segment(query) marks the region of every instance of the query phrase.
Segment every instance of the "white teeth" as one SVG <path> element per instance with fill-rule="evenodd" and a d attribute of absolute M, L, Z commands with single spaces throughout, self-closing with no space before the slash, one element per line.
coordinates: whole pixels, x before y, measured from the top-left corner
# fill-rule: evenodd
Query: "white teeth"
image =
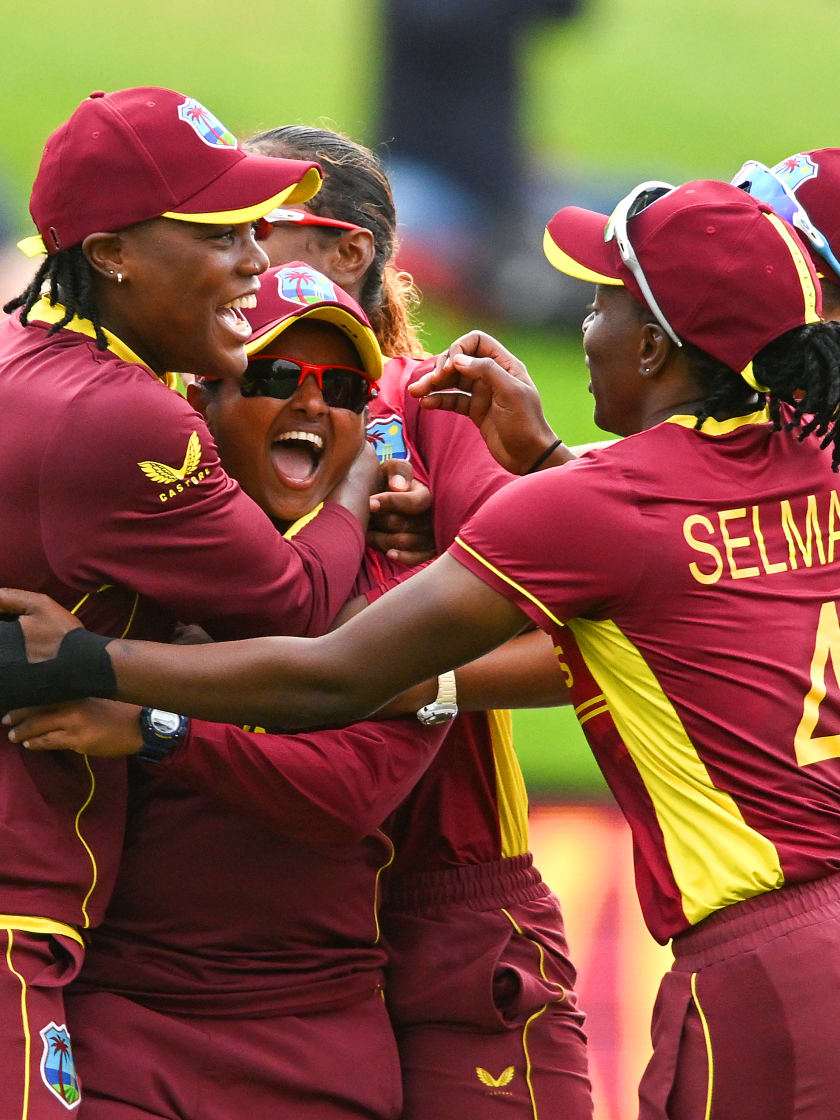
<path fill-rule="evenodd" d="M 242 310 L 247 309 L 252 309 L 256 307 L 257 301 L 255 294 L 249 294 L 232 300 L 227 303 L 222 305 L 222 308 L 226 308 Z"/>
<path fill-rule="evenodd" d="M 323 439 L 315 433 L 300 431 L 290 431 L 282 434 L 278 437 L 278 442 L 296 440 L 312 443 L 318 450 L 323 450 Z"/>

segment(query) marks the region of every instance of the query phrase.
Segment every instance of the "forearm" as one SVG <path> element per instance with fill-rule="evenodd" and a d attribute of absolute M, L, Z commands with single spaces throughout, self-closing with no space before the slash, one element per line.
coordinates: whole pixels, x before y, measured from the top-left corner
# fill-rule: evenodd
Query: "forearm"
<path fill-rule="evenodd" d="M 522 630 L 528 620 L 523 610 L 446 555 L 343 626 L 319 639 L 265 638 L 203 646 L 176 647 L 101 638 L 73 628 L 75 620 L 45 597 L 17 591 L 0 591 L 0 608 L 21 615 L 20 623 L 0 625 L 10 628 L 9 648 L 0 651 L 0 708 L 24 707 L 92 694 L 153 706 L 218 722 L 252 723 L 283 730 L 343 725 L 364 718 L 408 687 L 478 657 Z M 55 625 L 65 634 L 56 657 L 53 646 Z"/>
<path fill-rule="evenodd" d="M 561 670 L 550 638 L 543 631 L 531 631 L 516 637 L 479 659 L 457 669 L 456 678 L 459 709 L 463 711 L 482 711 L 495 708 L 517 709 L 554 707 L 569 704 L 571 699 L 564 674 Z"/>

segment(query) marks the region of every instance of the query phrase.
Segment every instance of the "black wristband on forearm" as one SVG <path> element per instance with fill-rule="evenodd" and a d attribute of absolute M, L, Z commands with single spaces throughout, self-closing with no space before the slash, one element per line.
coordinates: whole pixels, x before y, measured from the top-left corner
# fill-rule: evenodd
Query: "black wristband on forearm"
<path fill-rule="evenodd" d="M 113 698 L 116 692 L 116 680 L 106 647 L 112 639 L 81 628 L 70 631 L 62 639 L 56 658 L 32 664 L 25 660 L 25 645 L 19 623 L 0 623 L 0 710 L 73 700 L 89 696 Z"/>
<path fill-rule="evenodd" d="M 525 473 L 526 475 L 535 472 L 553 453 L 564 441 L 558 438 L 542 453 L 528 469 Z"/>

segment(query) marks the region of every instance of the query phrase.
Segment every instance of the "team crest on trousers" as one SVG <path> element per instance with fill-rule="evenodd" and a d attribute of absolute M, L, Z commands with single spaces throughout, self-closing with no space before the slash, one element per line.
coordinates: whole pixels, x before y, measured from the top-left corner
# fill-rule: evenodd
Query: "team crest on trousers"
<path fill-rule="evenodd" d="M 202 141 L 210 147 L 237 148 L 238 144 L 234 135 L 208 110 L 193 98 L 187 98 L 178 108 L 178 114 L 181 120 L 188 124 Z"/>
<path fill-rule="evenodd" d="M 392 459 L 410 459 L 410 454 L 405 441 L 403 423 L 402 419 L 393 413 L 391 416 L 371 421 L 367 426 L 367 438 L 374 448 L 380 463 Z"/>
<path fill-rule="evenodd" d="M 51 1022 L 39 1032 L 43 1042 L 43 1049 L 40 1065 L 41 1077 L 48 1090 L 69 1110 L 75 1109 L 81 1103 L 81 1092 L 73 1058 L 70 1037 L 65 1024 L 58 1025 Z"/>
<path fill-rule="evenodd" d="M 772 168 L 772 173 L 794 194 L 798 187 L 807 180 L 816 177 L 818 173 L 818 167 L 807 154 L 802 153 L 789 157 Z"/>

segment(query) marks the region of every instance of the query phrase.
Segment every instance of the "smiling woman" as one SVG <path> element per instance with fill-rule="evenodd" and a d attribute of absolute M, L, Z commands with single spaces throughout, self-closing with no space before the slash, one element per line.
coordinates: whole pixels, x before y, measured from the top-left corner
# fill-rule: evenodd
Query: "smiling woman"
<path fill-rule="evenodd" d="M 10 317 L 0 325 L 0 472 L 5 479 L 0 499 L 4 541 L 0 580 L 49 591 L 100 633 L 168 640 L 177 621 L 198 623 L 218 639 L 278 632 L 315 634 L 327 628 L 352 587 L 361 557 L 369 495 L 377 467 L 373 454 L 356 458 L 340 491 L 322 493 L 323 510 L 291 543 L 223 471 L 205 423 L 179 394 L 168 390 L 173 369 L 234 378 L 246 369 L 247 320 L 267 259 L 252 236 L 252 222 L 284 203 L 305 201 L 318 189 L 322 177 L 314 162 L 270 159 L 244 153 L 229 130 L 199 102 L 174 91 L 150 87 L 92 94 L 47 141 L 29 205 L 38 231 L 24 249 L 46 255 L 28 287 L 5 307 Z M 121 848 L 125 806 L 124 768 L 78 760 L 34 761 L 28 751 L 2 750 L 0 799 L 16 811 L 0 816 L 0 848 L 17 853 L 3 873 L 0 992 L 3 1064 L 0 1082 L 0 1116 L 23 1115 L 28 1094 L 31 1117 L 48 1115 L 56 1096 L 79 1103 L 79 1085 L 48 1080 L 48 1025 L 67 1023 L 62 992 L 82 964 L 83 929 L 97 925 L 108 902 Z M 73 1070 L 70 1037 L 64 1071 Z M 233 582 L 230 574 L 247 570 L 249 579 Z"/>
<path fill-rule="evenodd" d="M 362 310 L 351 299 L 308 266 L 295 262 L 267 273 L 263 279 L 258 307 L 248 315 L 255 335 L 247 347 L 250 359 L 244 375 L 215 380 L 203 376 L 187 388 L 190 402 L 205 415 L 227 469 L 249 495 L 283 528 L 315 509 L 346 475 L 364 440 L 364 409 L 383 370 L 380 351 Z M 307 305 L 283 295 L 294 277 L 295 286 L 303 282 L 332 289 L 333 301 Z"/>

